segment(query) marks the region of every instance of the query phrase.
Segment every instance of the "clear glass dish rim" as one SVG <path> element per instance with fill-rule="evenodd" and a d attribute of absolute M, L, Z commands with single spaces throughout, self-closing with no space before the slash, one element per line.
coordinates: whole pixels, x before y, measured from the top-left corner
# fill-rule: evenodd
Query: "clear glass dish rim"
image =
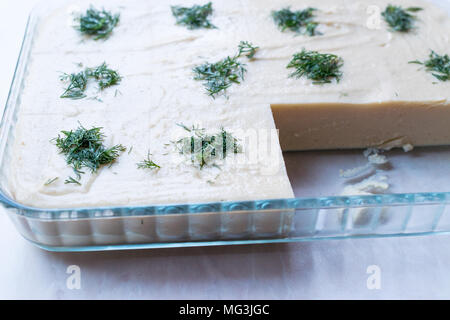
<path fill-rule="evenodd" d="M 17 209 L 15 213 L 30 218 L 48 220 L 66 220 L 135 216 L 142 216 L 176 214 L 220 213 L 236 211 L 254 211 L 297 209 L 296 214 L 300 214 L 301 210 L 316 209 L 350 208 L 367 207 L 386 207 L 412 205 L 419 205 L 442 204 L 450 203 L 450 192 L 393 193 L 389 194 L 341 196 L 305 197 L 278 199 L 196 203 L 128 206 L 121 206 L 50 208 L 42 208 L 26 206 L 11 199 L 0 188 L 0 202 L 7 208 Z M 26 56 L 31 45 L 33 29 L 38 13 L 54 1 L 41 1 L 30 11 L 21 47 L 0 124 L 0 146 L 6 144 L 8 138 L 6 131 L 9 127 L 7 122 L 8 114 L 17 101 L 13 101 L 23 79 L 23 71 L 28 60 Z"/>

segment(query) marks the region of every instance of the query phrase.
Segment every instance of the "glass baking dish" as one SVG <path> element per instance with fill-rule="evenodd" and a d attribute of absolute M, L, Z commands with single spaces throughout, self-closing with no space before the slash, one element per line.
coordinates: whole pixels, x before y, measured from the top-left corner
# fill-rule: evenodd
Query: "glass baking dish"
<path fill-rule="evenodd" d="M 450 146 L 416 148 L 408 153 L 398 150 L 386 153 L 391 161 L 388 165 L 371 168 L 379 173 L 389 175 L 392 193 L 351 196 L 336 196 L 348 182 L 339 177 L 338 168 L 348 169 L 363 164 L 365 160 L 360 150 L 304 152 L 290 152 L 284 154 L 288 172 L 297 198 L 249 201 L 126 207 L 109 207 L 56 209 L 34 208 L 21 205 L 10 198 L 2 185 L 0 189 L 0 201 L 19 232 L 28 240 L 41 248 L 54 251 L 84 251 L 221 245 L 302 241 L 367 237 L 388 237 L 412 235 L 430 235 L 450 232 L 450 192 L 439 192 L 450 188 L 450 154 Z M 5 165 L 14 134 L 14 126 L 17 119 L 17 108 L 33 40 L 33 34 L 39 19 L 36 9 L 30 16 L 13 80 L 2 119 L 0 135 L 0 170 L 5 177 Z"/>

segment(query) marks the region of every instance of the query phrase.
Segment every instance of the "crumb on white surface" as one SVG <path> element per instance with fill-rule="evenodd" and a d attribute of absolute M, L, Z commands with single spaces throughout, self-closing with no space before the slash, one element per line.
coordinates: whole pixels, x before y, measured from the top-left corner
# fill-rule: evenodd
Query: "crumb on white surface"
<path fill-rule="evenodd" d="M 413 150 L 414 148 L 414 146 L 413 145 L 408 143 L 409 144 L 404 144 L 402 147 L 402 148 L 404 152 L 409 152 Z"/>
<path fill-rule="evenodd" d="M 339 172 L 340 177 L 346 179 L 351 179 L 355 178 L 364 174 L 374 173 L 375 166 L 381 165 L 385 164 L 389 162 L 388 158 L 385 155 L 379 154 L 384 151 L 374 148 L 369 148 L 363 151 L 363 155 L 367 158 L 368 162 L 364 165 L 349 169 L 341 169 Z"/>
<path fill-rule="evenodd" d="M 341 194 L 342 196 L 353 195 L 366 195 L 377 194 L 385 192 L 389 188 L 388 177 L 384 175 L 374 175 L 358 183 L 346 186 L 343 190 Z"/>

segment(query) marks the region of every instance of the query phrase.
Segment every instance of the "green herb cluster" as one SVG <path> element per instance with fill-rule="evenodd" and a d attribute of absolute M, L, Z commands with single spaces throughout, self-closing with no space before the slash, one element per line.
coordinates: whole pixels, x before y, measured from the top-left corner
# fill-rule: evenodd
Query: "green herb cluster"
<path fill-rule="evenodd" d="M 239 51 L 234 57 L 227 57 L 215 63 L 210 63 L 208 62 L 196 67 L 193 69 L 194 75 L 194 80 L 204 81 L 204 86 L 210 96 L 214 98 L 221 93 L 226 93 L 226 91 L 233 83 L 238 84 L 244 80 L 244 75 L 246 71 L 245 64 L 241 63 L 238 58 L 245 56 L 250 59 L 252 59 L 259 48 L 246 41 L 241 41 L 238 47 Z"/>
<path fill-rule="evenodd" d="M 157 169 L 162 168 L 150 159 L 151 155 L 148 151 L 147 158 L 138 163 L 137 164 L 138 169 Z"/>
<path fill-rule="evenodd" d="M 173 6 L 171 8 L 173 16 L 176 18 L 176 24 L 183 25 L 190 29 L 206 28 L 207 29 L 216 28 L 207 18 L 212 14 L 213 10 L 211 1 L 203 6 L 195 5 L 191 7 L 187 7 Z"/>
<path fill-rule="evenodd" d="M 338 83 L 342 75 L 340 68 L 343 64 L 343 59 L 333 54 L 325 54 L 314 51 L 308 51 L 304 49 L 300 53 L 296 53 L 286 68 L 295 68 L 294 72 L 290 74 L 290 77 L 294 77 L 298 78 L 305 76 L 309 79 L 313 80 L 313 84 L 319 84 L 330 83 L 334 77 Z"/>
<path fill-rule="evenodd" d="M 417 7 L 411 7 L 404 9 L 398 6 L 388 5 L 384 12 L 382 12 L 382 15 L 392 30 L 400 32 L 409 32 L 414 26 L 414 22 L 417 18 L 416 16 L 411 14 L 411 12 L 418 12 L 424 9 Z"/>
<path fill-rule="evenodd" d="M 240 41 L 239 45 L 238 46 L 239 51 L 238 52 L 237 57 L 245 56 L 249 59 L 252 59 L 256 53 L 256 51 L 260 48 L 256 46 L 253 46 L 250 42 L 246 41 Z"/>
<path fill-rule="evenodd" d="M 88 168 L 91 172 L 95 172 L 102 166 L 108 164 L 112 164 L 118 157 L 120 153 L 127 149 L 121 145 L 116 145 L 110 148 L 106 148 L 103 144 L 105 135 L 101 131 L 102 127 L 94 127 L 91 129 L 87 129 L 80 125 L 76 130 L 66 131 L 61 131 L 61 135 L 54 139 L 59 150 L 65 157 L 67 164 L 71 166 L 76 174 L 76 178 L 69 177 L 66 181 L 66 183 L 75 183 L 79 184 L 83 168 Z"/>
<path fill-rule="evenodd" d="M 87 86 L 88 80 L 92 78 L 97 81 L 100 91 L 110 86 L 118 84 L 120 82 L 121 78 L 117 71 L 108 68 L 105 62 L 99 66 L 94 68 L 86 68 L 78 73 L 74 73 L 70 74 L 64 73 L 60 78 L 61 81 L 64 81 L 69 83 L 68 87 L 66 88 L 64 92 L 60 97 L 63 98 L 80 99 L 86 97 L 85 92 Z"/>
<path fill-rule="evenodd" d="M 431 72 L 434 77 L 441 81 L 445 81 L 450 80 L 450 58 L 448 54 L 442 55 L 438 54 L 432 50 L 429 55 L 429 59 L 423 62 L 419 61 L 411 61 L 408 63 L 413 63 L 423 65 L 425 66 L 427 71 Z"/>
<path fill-rule="evenodd" d="M 85 71 L 81 71 L 77 73 L 68 74 L 64 73 L 60 78 L 61 81 L 69 82 L 68 86 L 60 97 L 60 98 L 64 98 L 79 99 L 86 97 L 85 92 L 88 80 L 88 76 Z"/>
<path fill-rule="evenodd" d="M 99 86 L 100 89 L 102 90 L 110 86 L 118 84 L 120 82 L 121 78 L 117 71 L 108 68 L 108 67 L 105 62 L 99 66 L 95 68 L 88 68 L 87 71 L 88 76 L 94 78 L 97 82 Z"/>
<path fill-rule="evenodd" d="M 118 23 L 120 18 L 120 14 L 113 14 L 104 10 L 97 10 L 92 7 L 87 10 L 85 14 L 80 16 L 75 19 L 79 23 L 76 27 L 80 32 L 89 36 L 92 36 L 95 41 L 100 39 L 107 38 L 111 33 L 114 28 Z"/>
<path fill-rule="evenodd" d="M 272 17 L 276 25 L 283 31 L 287 29 L 300 34 L 306 34 L 310 36 L 314 36 L 319 34 L 316 30 L 318 23 L 313 21 L 314 17 L 314 12 L 318 9 L 312 8 L 307 8 L 303 10 L 295 11 L 291 11 L 290 8 L 285 8 L 278 11 L 272 11 Z"/>
<path fill-rule="evenodd" d="M 234 154 L 242 152 L 242 146 L 239 144 L 237 139 L 228 132 L 222 128 L 218 133 L 210 135 L 205 132 L 205 129 L 196 127 L 195 126 L 189 127 L 182 124 L 177 124 L 187 131 L 189 135 L 174 142 L 175 146 L 180 153 L 185 155 L 189 155 L 193 164 L 201 169 L 207 165 L 212 166 L 216 166 L 215 161 L 219 159 L 225 159 L 229 153 L 234 153 Z"/>

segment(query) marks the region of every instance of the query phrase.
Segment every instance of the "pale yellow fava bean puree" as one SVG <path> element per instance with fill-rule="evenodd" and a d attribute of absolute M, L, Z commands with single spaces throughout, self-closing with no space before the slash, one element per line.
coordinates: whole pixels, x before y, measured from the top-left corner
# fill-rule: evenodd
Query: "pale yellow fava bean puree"
<path fill-rule="evenodd" d="M 431 49 L 441 54 L 449 53 L 450 19 L 445 11 L 424 1 L 346 0 L 301 1 L 237 0 L 213 1 L 214 12 L 209 19 L 218 29 L 190 29 L 176 24 L 169 6 L 201 4 L 194 1 L 110 1 L 78 1 L 50 12 L 38 24 L 22 93 L 13 149 L 8 174 L 8 189 L 15 201 L 35 207 L 69 207 L 161 204 L 284 198 L 294 197 L 280 150 L 295 150 L 368 147 L 393 139 L 416 146 L 450 143 L 450 82 L 440 82 L 420 66 L 409 61 L 427 59 Z M 79 185 L 63 183 L 73 172 L 51 139 L 57 137 L 61 130 L 76 129 L 80 123 L 86 128 L 101 127 L 106 136 L 105 145 L 122 144 L 128 148 L 112 166 L 103 166 L 95 175 L 86 170 Z M 211 133 L 224 128 L 240 140 L 244 152 L 230 155 L 218 165 L 200 169 L 173 149 L 171 142 L 184 133 L 177 123 L 202 127 Z M 249 41 L 260 48 L 252 60 L 242 58 L 247 70 L 244 81 L 229 88 L 226 95 L 214 99 L 207 95 L 201 81 L 193 80 L 193 68 L 206 62 L 214 62 L 235 54 L 240 40 Z M 288 78 L 292 70 L 285 68 L 294 54 L 304 49 L 339 55 L 344 61 L 340 82 L 318 85 L 306 78 Z M 62 72 L 78 72 L 77 62 L 92 68 L 104 62 L 123 76 L 120 84 L 98 92 L 95 84 L 89 84 L 86 98 L 77 100 L 59 98 L 65 88 L 59 77 Z M 108 39 L 97 41 L 82 36 L 73 26 L 71 12 L 84 12 L 91 3 L 96 7 L 120 13 L 120 21 Z M 289 7 L 294 11 L 314 6 L 319 36 L 298 35 L 288 30 L 281 32 L 272 19 L 271 11 Z M 408 33 L 392 32 L 379 14 L 391 3 L 404 7 L 423 7 L 416 14 L 415 29 Z M 138 170 L 136 163 L 145 159 L 149 150 L 154 161 L 162 167 L 157 170 Z M 46 186 L 46 180 L 59 178 Z M 275 128 L 279 129 L 281 148 Z"/>

